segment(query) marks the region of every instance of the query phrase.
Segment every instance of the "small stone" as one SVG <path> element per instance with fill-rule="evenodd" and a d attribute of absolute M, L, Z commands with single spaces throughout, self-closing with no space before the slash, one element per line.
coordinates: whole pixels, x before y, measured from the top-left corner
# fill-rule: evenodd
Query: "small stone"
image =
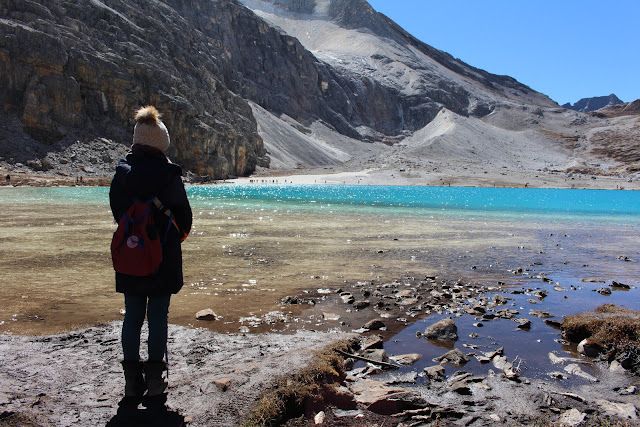
<path fill-rule="evenodd" d="M 530 310 L 529 314 L 540 318 L 550 318 L 555 317 L 546 311 L 542 310 Z"/>
<path fill-rule="evenodd" d="M 523 318 L 517 318 L 512 320 L 519 324 L 518 325 L 517 328 L 519 329 L 526 330 L 530 330 L 531 326 L 531 322 L 529 319 Z"/>
<path fill-rule="evenodd" d="M 373 349 L 369 350 L 366 350 L 363 354 L 364 357 L 373 361 L 385 363 L 389 363 L 390 360 L 385 350 L 383 349 Z"/>
<path fill-rule="evenodd" d="M 618 417 L 623 419 L 634 420 L 638 419 L 636 410 L 635 406 L 631 403 L 617 403 L 599 399 L 594 402 L 607 414 L 614 417 Z"/>
<path fill-rule="evenodd" d="M 630 285 L 625 284 L 620 282 L 614 281 L 612 281 L 612 283 L 611 287 L 614 289 L 619 289 L 630 290 Z"/>
<path fill-rule="evenodd" d="M 361 301 L 354 301 L 353 303 L 353 307 L 357 310 L 361 310 L 366 308 L 369 307 L 370 303 L 369 301 L 365 300 Z"/>
<path fill-rule="evenodd" d="M 468 384 L 463 381 L 457 381 L 451 385 L 451 390 L 461 395 L 471 395 L 472 393 L 470 388 Z"/>
<path fill-rule="evenodd" d="M 222 379 L 217 379 L 212 381 L 212 382 L 219 390 L 223 392 L 227 391 L 230 387 L 233 381 L 231 378 L 220 378 Z"/>
<path fill-rule="evenodd" d="M 463 365 L 469 362 L 470 359 L 460 350 L 456 348 L 450 351 L 439 357 L 433 359 L 434 362 L 443 363 L 448 363 L 454 365 Z"/>
<path fill-rule="evenodd" d="M 474 307 L 473 305 L 472 311 L 473 311 L 480 314 L 485 314 L 486 312 L 486 308 L 480 305 L 475 305 Z"/>
<path fill-rule="evenodd" d="M 611 295 L 612 292 L 611 289 L 612 288 L 604 287 L 596 291 L 598 293 L 602 295 L 607 296 Z"/>
<path fill-rule="evenodd" d="M 350 293 L 343 293 L 342 295 L 341 293 L 341 298 L 345 304 L 351 304 L 355 301 L 355 297 Z"/>
<path fill-rule="evenodd" d="M 200 320 L 211 321 L 215 321 L 218 317 L 214 312 L 212 309 L 208 308 L 208 309 L 201 310 L 196 313 L 196 319 Z"/>
<path fill-rule="evenodd" d="M 622 373 L 627 371 L 625 369 L 619 361 L 615 360 L 613 360 L 610 365 L 608 369 L 612 372 Z"/>
<path fill-rule="evenodd" d="M 607 350 L 601 343 L 595 340 L 590 338 L 586 338 L 579 343 L 577 347 L 578 352 L 588 357 L 596 357 Z"/>
<path fill-rule="evenodd" d="M 580 424 L 584 421 L 586 414 L 581 412 L 574 408 L 573 408 L 561 414 L 558 421 L 561 426 L 576 426 Z"/>
<path fill-rule="evenodd" d="M 421 359 L 422 355 L 417 353 L 411 353 L 409 354 L 408 354 L 392 356 L 391 359 L 402 365 L 411 365 L 415 363 L 419 360 Z"/>
<path fill-rule="evenodd" d="M 587 380 L 593 382 L 598 382 L 599 380 L 595 377 L 582 370 L 580 366 L 574 363 L 566 366 L 565 365 L 564 371 L 576 376 Z"/>
<path fill-rule="evenodd" d="M 387 328 L 383 321 L 379 319 L 373 319 L 365 324 L 363 327 L 364 329 L 373 330 L 379 330 L 383 328 Z"/>
<path fill-rule="evenodd" d="M 424 373 L 425 373 L 427 377 L 435 381 L 442 381 L 444 380 L 446 376 L 446 372 L 445 368 L 441 365 L 435 365 L 437 366 L 433 366 L 424 368 Z"/>
<path fill-rule="evenodd" d="M 323 318 L 324 320 L 335 321 L 339 320 L 341 317 L 340 315 L 333 313 L 323 313 Z"/>
<path fill-rule="evenodd" d="M 440 321 L 433 324 L 426 328 L 424 334 L 425 338 L 429 339 L 444 340 L 454 341 L 458 339 L 457 328 L 453 320 L 449 319 L 444 319 Z"/>
<path fill-rule="evenodd" d="M 545 318 L 544 323 L 551 327 L 555 329 L 561 329 L 562 325 L 562 322 L 556 320 L 546 319 Z"/>
<path fill-rule="evenodd" d="M 321 411 L 315 415 L 314 419 L 314 423 L 317 424 L 323 424 L 326 416 L 324 411 Z"/>
<path fill-rule="evenodd" d="M 384 343 L 383 338 L 379 335 L 370 335 L 365 338 L 362 347 L 363 350 L 374 349 L 379 349 L 383 348 Z"/>

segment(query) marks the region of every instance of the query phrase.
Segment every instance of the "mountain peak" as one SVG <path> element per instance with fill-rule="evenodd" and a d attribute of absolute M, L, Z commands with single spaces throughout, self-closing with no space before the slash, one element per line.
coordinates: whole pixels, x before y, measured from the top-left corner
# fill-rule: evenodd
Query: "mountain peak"
<path fill-rule="evenodd" d="M 583 112 L 589 112 L 598 110 L 607 107 L 615 105 L 623 104 L 624 102 L 618 98 L 615 94 L 611 94 L 607 96 L 592 97 L 590 98 L 583 98 L 574 104 L 568 103 L 564 104 L 563 107 L 569 109 L 576 111 Z"/>

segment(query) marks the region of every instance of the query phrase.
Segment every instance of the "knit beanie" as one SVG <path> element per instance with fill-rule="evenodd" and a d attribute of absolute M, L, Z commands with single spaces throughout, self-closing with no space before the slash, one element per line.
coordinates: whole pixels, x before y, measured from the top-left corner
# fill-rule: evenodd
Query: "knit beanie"
<path fill-rule="evenodd" d="M 136 124 L 134 129 L 133 144 L 149 146 L 157 149 L 164 153 L 168 148 L 170 144 L 170 140 L 168 131 L 166 127 L 160 119 L 160 115 L 157 109 L 152 106 L 147 106 L 137 110 L 134 117 L 134 120 Z"/>

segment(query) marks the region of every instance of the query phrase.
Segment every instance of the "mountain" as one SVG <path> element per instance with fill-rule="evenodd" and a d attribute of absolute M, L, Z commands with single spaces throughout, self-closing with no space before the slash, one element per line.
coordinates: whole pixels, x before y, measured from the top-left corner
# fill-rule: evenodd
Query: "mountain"
<path fill-rule="evenodd" d="M 218 178 L 252 173 L 258 165 L 267 166 L 268 162 L 249 104 L 224 84 L 234 78 L 227 57 L 235 19 L 243 14 L 256 21 L 252 14 L 234 2 L 182 1 L 159 2 L 148 0 L 127 1 L 115 0 L 72 2 L 61 0 L 5 0 L 2 9 L 0 51 L 0 99 L 3 113 L 0 155 L 17 163 L 37 160 L 42 165 L 64 164 L 69 173 L 111 170 L 113 161 L 92 161 L 90 169 L 86 165 L 97 156 L 78 160 L 78 153 L 104 148 L 105 140 L 130 145 L 133 127 L 132 118 L 134 110 L 142 105 L 153 104 L 160 110 L 169 129 L 172 141 L 168 154 L 187 169 L 199 174 Z M 216 23 L 210 20 L 214 15 L 220 20 Z M 110 153 L 118 152 L 111 146 Z"/>
<path fill-rule="evenodd" d="M 59 173 L 107 174 L 131 140 L 133 111 L 141 105 L 154 104 L 163 113 L 173 141 L 168 154 L 192 174 L 217 178 L 251 174 L 259 168 L 288 169 L 341 165 L 345 168 L 381 167 L 396 168 L 406 164 L 427 170 L 455 164 L 478 169 L 614 171 L 626 168 L 624 161 L 591 151 L 591 129 L 622 125 L 560 107 L 548 97 L 508 77 L 486 73 L 416 39 L 363 0 L 92 0 L 80 3 L 63 0 L 4 0 L 0 12 L 0 155 L 5 164 L 14 169 L 27 168 Z M 626 127 L 633 118 L 620 118 Z"/>
<path fill-rule="evenodd" d="M 618 98 L 615 94 L 612 94 L 608 96 L 593 97 L 589 98 L 584 98 L 580 100 L 573 105 L 569 103 L 564 104 L 563 107 L 576 111 L 585 112 L 585 113 L 594 111 L 611 106 L 616 105 L 623 104 L 623 101 Z"/>

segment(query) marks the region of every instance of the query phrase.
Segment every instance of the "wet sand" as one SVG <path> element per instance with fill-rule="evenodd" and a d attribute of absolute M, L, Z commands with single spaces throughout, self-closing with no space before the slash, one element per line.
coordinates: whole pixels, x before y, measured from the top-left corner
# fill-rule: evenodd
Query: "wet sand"
<path fill-rule="evenodd" d="M 571 267 L 581 276 L 633 282 L 634 264 L 619 263 L 615 259 L 621 255 L 636 257 L 640 252 L 633 227 L 592 228 L 567 222 L 541 224 L 439 214 L 417 215 L 402 214 L 386 215 L 383 210 L 345 212 L 326 206 L 297 211 L 278 207 L 259 210 L 229 206 L 194 208 L 194 229 L 184 245 L 185 288 L 171 300 L 170 321 L 180 325 L 203 327 L 220 332 L 252 331 L 256 332 L 339 327 L 340 323 L 311 318 L 306 306 L 282 304 L 281 298 L 319 289 L 337 289 L 344 285 L 370 280 L 382 283 L 408 277 L 438 276 L 444 279 L 462 279 L 493 286 L 499 282 L 519 283 L 512 270 L 538 264 L 537 271 L 553 272 Z M 116 229 L 106 205 L 4 205 L 0 217 L 4 225 L 0 233 L 3 243 L 0 249 L 0 332 L 20 334 L 46 334 L 121 319 L 122 295 L 114 293 L 114 281 L 109 252 L 110 235 Z M 196 321 L 195 312 L 212 308 L 221 318 L 215 322 Z"/>

